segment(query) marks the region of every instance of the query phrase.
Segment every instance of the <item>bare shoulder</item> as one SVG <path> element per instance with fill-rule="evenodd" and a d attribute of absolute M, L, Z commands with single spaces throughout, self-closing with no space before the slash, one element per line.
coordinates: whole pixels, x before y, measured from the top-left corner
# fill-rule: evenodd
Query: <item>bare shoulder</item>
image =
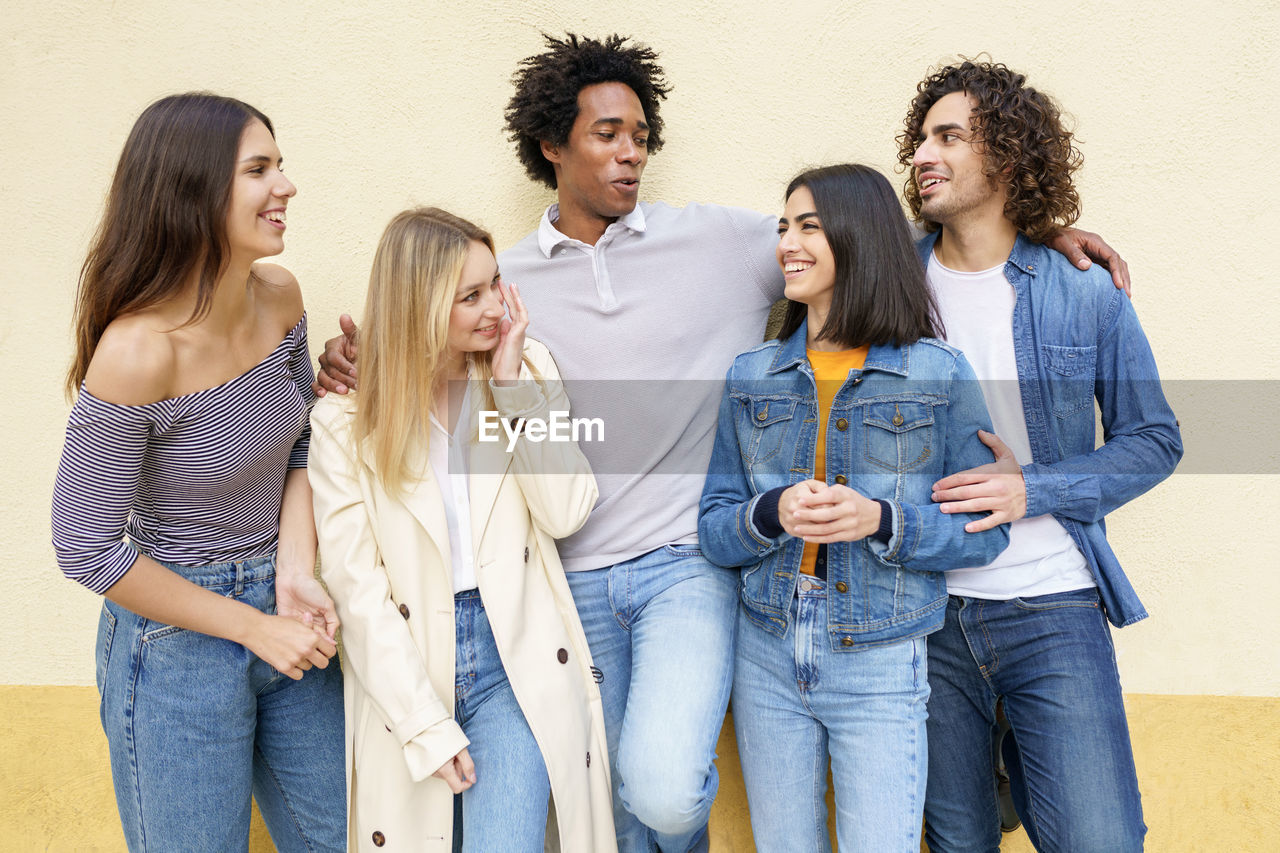
<path fill-rule="evenodd" d="M 173 396 L 171 385 L 177 363 L 177 357 L 169 331 L 170 324 L 153 312 L 141 312 L 116 318 L 106 328 L 95 350 L 85 376 L 85 388 L 92 395 L 104 401 L 121 405 L 145 405 Z"/>
<path fill-rule="evenodd" d="M 295 276 L 288 270 L 278 265 L 259 263 L 252 266 L 252 280 L 256 286 L 256 295 L 274 323 L 281 325 L 286 331 L 296 325 L 304 310 L 304 305 L 300 286 Z"/>

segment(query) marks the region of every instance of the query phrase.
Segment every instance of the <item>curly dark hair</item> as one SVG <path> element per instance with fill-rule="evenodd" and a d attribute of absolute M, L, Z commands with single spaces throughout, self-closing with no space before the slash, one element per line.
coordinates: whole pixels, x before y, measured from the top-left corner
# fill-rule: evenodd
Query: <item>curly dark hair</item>
<path fill-rule="evenodd" d="M 648 125 L 647 150 L 651 155 L 662 147 L 662 121 L 658 107 L 670 91 L 654 51 L 641 43 L 626 44 L 629 38 L 614 34 L 598 40 L 566 33 L 564 40 L 543 33 L 548 50 L 523 59 L 512 78 L 516 90 L 505 109 L 506 128 L 517 145 L 518 156 L 530 177 L 554 189 L 557 182 L 553 166 L 542 154 L 541 141 L 563 146 L 578 114 L 578 94 L 584 87 L 607 82 L 619 82 L 633 89 L 640 102 Z"/>
<path fill-rule="evenodd" d="M 1019 231 L 1035 242 L 1044 242 L 1080 218 L 1080 197 L 1071 180 L 1083 159 L 1073 140 L 1073 134 L 1063 126 L 1060 109 L 1053 99 L 1026 84 L 1026 77 L 999 63 L 968 60 L 936 70 L 920 83 L 904 122 L 904 130 L 897 135 L 899 167 L 908 171 L 903 193 L 915 218 L 929 231 L 937 231 L 938 224 L 921 219 L 921 199 L 911 162 L 923 137 L 922 125 L 930 108 L 944 96 L 962 91 L 976 101 L 972 122 L 984 149 L 987 176 L 1007 176 L 1010 190 L 1004 213 Z"/>

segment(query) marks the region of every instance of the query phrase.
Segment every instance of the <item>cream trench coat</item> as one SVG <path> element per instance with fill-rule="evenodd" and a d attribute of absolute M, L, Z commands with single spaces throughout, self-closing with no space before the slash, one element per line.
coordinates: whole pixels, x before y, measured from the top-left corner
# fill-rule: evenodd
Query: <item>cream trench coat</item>
<path fill-rule="evenodd" d="M 345 694 L 350 851 L 451 851 L 453 799 L 445 782 L 431 775 L 469 742 L 454 719 L 455 634 L 449 536 L 440 492 L 422 448 L 412 461 L 423 478 L 398 497 L 387 494 L 354 450 L 351 438 L 356 398 L 328 395 L 313 408 L 309 467 L 324 579 L 340 614 Z M 473 555 L 479 589 L 511 687 L 541 750 L 548 771 L 562 851 L 615 851 L 607 748 L 600 695 L 592 674 L 588 646 L 553 542 L 579 529 L 599 495 L 588 464 L 575 443 L 520 440 L 509 454 L 506 434 L 499 428 L 499 442 L 471 445 L 469 482 Z M 501 389 L 500 415 L 540 417 L 570 409 L 550 355 L 540 343 L 527 342 L 521 386 Z M 472 436 L 482 395 L 473 392 Z M 531 381 L 527 364 L 534 365 L 542 380 Z"/>

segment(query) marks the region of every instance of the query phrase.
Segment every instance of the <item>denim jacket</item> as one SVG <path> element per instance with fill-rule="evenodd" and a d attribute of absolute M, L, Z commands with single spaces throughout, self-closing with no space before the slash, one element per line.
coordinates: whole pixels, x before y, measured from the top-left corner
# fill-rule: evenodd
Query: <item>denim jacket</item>
<path fill-rule="evenodd" d="M 1130 301 L 1098 266 L 1080 272 L 1062 254 L 1018 236 L 1004 270 L 1017 295 L 1013 315 L 1013 338 L 1021 398 L 1034 462 L 1023 466 L 1028 517 L 1050 513 L 1065 527 L 1089 564 L 1110 622 L 1120 628 L 1148 616 L 1105 538 L 1105 515 L 1156 485 L 1172 473 L 1183 453 L 1179 426 L 1161 388 L 1154 357 Z M 917 243 L 921 258 L 926 266 L 937 238 L 935 233 Z M 1094 400 L 1099 406 L 1105 444 L 1096 447 Z"/>
<path fill-rule="evenodd" d="M 945 474 L 990 462 L 993 454 L 978 440 L 977 430 L 992 428 L 974 373 L 959 351 L 933 339 L 923 339 L 909 346 L 871 346 L 863 368 L 852 371 L 834 397 L 829 414 L 825 457 L 828 482 L 844 483 L 865 496 L 890 502 L 893 534 L 887 543 L 870 538 L 827 545 L 827 578 L 830 643 L 834 651 L 922 636 L 942 627 L 947 596 L 943 570 L 989 562 L 1008 545 L 1007 526 L 969 535 L 962 527 L 982 514 L 943 514 L 931 500 L 931 485 Z M 786 533 L 773 538 L 764 536 L 751 521 L 755 505 L 764 492 L 813 477 L 818 424 L 815 380 L 805 352 L 806 328 L 803 324 L 788 340 L 768 342 L 737 357 L 729 370 L 721 402 L 714 449 L 700 505 L 699 542 L 705 556 L 716 565 L 741 568 L 740 597 L 748 619 L 780 637 L 787 631 L 804 543 Z"/>

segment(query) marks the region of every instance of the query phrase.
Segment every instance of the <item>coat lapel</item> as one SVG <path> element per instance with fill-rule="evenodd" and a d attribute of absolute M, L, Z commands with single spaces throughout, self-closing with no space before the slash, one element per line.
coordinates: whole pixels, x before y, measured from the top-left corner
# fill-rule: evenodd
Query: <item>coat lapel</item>
<path fill-rule="evenodd" d="M 448 527 L 440 489 L 431 466 L 427 461 L 425 449 L 419 444 L 410 454 L 408 470 L 420 472 L 418 478 L 406 481 L 403 503 L 441 555 L 445 566 L 451 565 Z"/>

